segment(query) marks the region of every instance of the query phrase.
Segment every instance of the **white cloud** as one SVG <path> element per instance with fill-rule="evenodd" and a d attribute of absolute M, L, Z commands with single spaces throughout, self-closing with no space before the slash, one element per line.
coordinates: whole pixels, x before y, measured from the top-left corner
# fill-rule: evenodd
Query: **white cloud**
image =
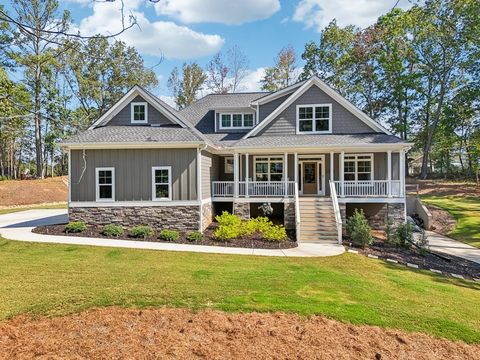
<path fill-rule="evenodd" d="M 175 98 L 173 96 L 161 95 L 158 97 L 163 101 L 169 105 L 174 108 L 176 108 Z"/>
<path fill-rule="evenodd" d="M 167 15 L 186 23 L 201 23 L 206 22 L 227 24 L 230 25 L 236 25 L 252 21 L 268 18 L 280 9 L 280 4 L 279 0 L 162 0 L 155 4 L 156 11 L 160 15 Z"/>
<path fill-rule="evenodd" d="M 265 68 L 261 67 L 254 70 L 250 70 L 242 81 L 240 85 L 240 90 L 238 91 L 247 92 L 251 92 L 262 91 L 261 88 L 261 79 L 264 77 L 265 73 Z"/>
<path fill-rule="evenodd" d="M 395 4 L 397 0 L 301 0 L 296 7 L 293 17 L 294 21 L 305 23 L 307 28 L 315 27 L 320 32 L 331 20 L 336 19 L 339 26 L 345 26 L 351 24 L 364 28 L 374 23 L 378 17 L 390 11 Z M 397 6 L 403 8 L 408 8 L 412 4 L 407 0 L 400 0 Z"/>
<path fill-rule="evenodd" d="M 131 28 L 118 36 L 118 39 L 125 41 L 128 45 L 136 47 L 141 53 L 159 57 L 164 56 L 168 58 L 184 59 L 209 55 L 218 52 L 224 43 L 224 39 L 218 35 L 213 35 L 197 32 L 185 26 L 181 26 L 169 21 L 150 21 L 139 9 L 144 0 L 124 0 L 125 25 L 128 26 L 128 18 L 130 14 L 136 18 L 138 25 Z M 100 33 L 104 35 L 116 33 L 122 29 L 121 19 L 120 2 L 96 2 L 93 6 L 93 14 L 81 20 L 79 28 L 82 35 L 91 35 Z"/>

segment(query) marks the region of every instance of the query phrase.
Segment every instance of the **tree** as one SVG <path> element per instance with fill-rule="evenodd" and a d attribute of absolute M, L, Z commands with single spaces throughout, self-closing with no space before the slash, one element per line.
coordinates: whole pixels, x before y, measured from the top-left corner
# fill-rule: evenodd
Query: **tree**
<path fill-rule="evenodd" d="M 241 86 L 241 84 L 245 77 L 246 76 L 249 63 L 248 59 L 238 46 L 239 45 L 235 45 L 227 51 L 227 56 L 229 69 L 229 73 L 231 77 L 231 92 L 236 92 Z"/>
<path fill-rule="evenodd" d="M 247 59 L 238 46 L 234 46 L 228 50 L 225 58 L 221 52 L 217 53 L 210 61 L 207 65 L 206 70 L 206 80 L 205 82 L 206 88 L 214 93 L 221 94 L 231 92 L 235 92 L 240 88 L 242 80 L 244 79 L 247 73 L 248 63 Z"/>
<path fill-rule="evenodd" d="M 273 67 L 266 68 L 265 75 L 261 81 L 263 90 L 272 91 L 272 92 L 286 87 L 294 83 L 297 79 L 295 74 L 296 66 L 296 57 L 295 52 L 292 46 L 290 45 L 281 49 L 275 60 L 275 63 Z"/>
<path fill-rule="evenodd" d="M 198 64 L 193 62 L 194 63 L 184 63 L 182 67 L 182 75 L 180 76 L 177 66 L 173 69 L 168 80 L 168 87 L 174 96 L 177 107 L 181 109 L 193 103 L 197 98 L 197 93 L 201 90 L 206 78 L 206 76 L 201 68 Z"/>

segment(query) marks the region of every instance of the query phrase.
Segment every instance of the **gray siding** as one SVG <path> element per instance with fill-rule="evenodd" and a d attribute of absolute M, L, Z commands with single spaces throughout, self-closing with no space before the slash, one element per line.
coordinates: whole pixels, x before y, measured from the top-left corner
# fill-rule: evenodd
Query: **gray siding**
<path fill-rule="evenodd" d="M 294 135 L 296 132 L 296 106 L 304 104 L 332 104 L 332 134 L 339 134 L 371 133 L 375 131 L 371 128 L 317 87 L 317 86 L 313 86 L 309 89 L 262 130 L 257 136 L 266 135 Z"/>
<path fill-rule="evenodd" d="M 290 93 L 286 95 L 274 100 L 262 105 L 260 105 L 259 110 L 259 123 L 261 122 L 269 115 L 289 97 L 292 94 Z"/>
<path fill-rule="evenodd" d="M 116 115 L 107 123 L 107 125 L 116 126 L 122 126 L 126 125 L 139 126 L 136 124 L 131 124 L 131 103 L 126 106 Z M 163 125 L 172 125 L 173 123 L 155 108 L 152 105 L 148 104 L 148 124 Z M 147 102 L 141 96 L 137 96 L 132 102 Z"/>
<path fill-rule="evenodd" d="M 201 168 L 202 180 L 202 199 L 207 199 L 211 197 L 211 182 L 218 179 L 219 167 L 219 156 L 203 151 L 202 154 L 202 164 Z"/>
<path fill-rule="evenodd" d="M 71 150 L 71 201 L 95 201 L 95 167 L 115 167 L 115 201 L 149 201 L 152 197 L 152 166 L 172 166 L 172 200 L 196 200 L 196 149 L 102 149 L 100 150 L 86 150 L 86 169 L 84 175 L 80 178 L 84 164 L 81 150 Z"/>

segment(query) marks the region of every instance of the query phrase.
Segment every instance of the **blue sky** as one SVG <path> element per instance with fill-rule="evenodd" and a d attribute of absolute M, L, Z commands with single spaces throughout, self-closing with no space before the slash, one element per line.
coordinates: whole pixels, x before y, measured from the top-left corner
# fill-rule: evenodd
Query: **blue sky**
<path fill-rule="evenodd" d="M 147 0 L 124 0 L 124 14 L 134 14 L 140 26 L 129 30 L 119 37 L 129 45 L 135 46 L 144 58 L 147 66 L 156 65 L 163 55 L 163 61 L 155 69 L 160 81 L 155 93 L 163 97 L 169 96 L 166 82 L 172 68 L 186 61 L 195 61 L 204 66 L 217 51 L 224 51 L 237 44 L 249 59 L 249 73 L 245 80 L 243 91 L 254 91 L 259 89 L 258 81 L 262 76 L 263 68 L 272 65 L 274 57 L 283 46 L 290 44 L 297 50 L 298 66 L 302 65 L 300 56 L 306 42 L 313 40 L 318 41 L 320 30 L 335 17 L 340 25 L 354 24 L 363 27 L 373 23 L 378 16 L 387 12 L 393 7 L 397 0 L 188 0 L 161 0 L 155 4 Z M 120 0 L 113 2 L 95 2 L 91 0 L 60 0 L 61 9 L 68 9 L 71 13 L 74 21 L 73 28 L 78 30 L 84 35 L 114 33 L 121 27 Z M 408 0 L 401 0 L 399 6 L 404 8 L 410 5 Z"/>

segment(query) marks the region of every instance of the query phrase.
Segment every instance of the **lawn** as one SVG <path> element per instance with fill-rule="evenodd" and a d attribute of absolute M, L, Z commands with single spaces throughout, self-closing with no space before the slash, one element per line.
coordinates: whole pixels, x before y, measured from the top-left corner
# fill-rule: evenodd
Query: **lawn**
<path fill-rule="evenodd" d="M 369 324 L 427 333 L 438 337 L 480 343 L 480 283 L 446 278 L 427 272 L 423 272 L 349 253 L 337 257 L 319 258 L 282 258 L 171 252 L 29 243 L 0 240 L 0 320 L 24 313 L 34 314 L 60 315 L 95 307 L 114 305 L 129 307 L 148 307 L 164 305 L 196 309 L 213 308 L 228 311 L 274 311 L 295 312 L 303 315 L 320 314 L 339 320 L 356 324 Z"/>
<path fill-rule="evenodd" d="M 449 235 L 458 240 L 479 248 L 480 248 L 480 197 L 473 197 L 446 195 L 439 196 L 431 195 L 422 195 L 421 198 L 425 203 L 437 206 L 447 211 L 454 216 L 457 222 L 456 226 Z"/>

